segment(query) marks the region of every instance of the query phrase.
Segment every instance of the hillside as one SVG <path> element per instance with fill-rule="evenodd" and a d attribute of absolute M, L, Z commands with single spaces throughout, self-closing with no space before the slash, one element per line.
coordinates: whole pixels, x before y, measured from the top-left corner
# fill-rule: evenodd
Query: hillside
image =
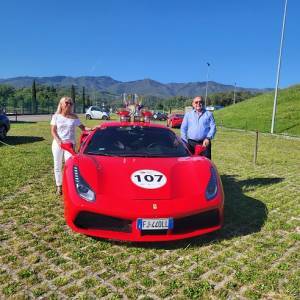
<path fill-rule="evenodd" d="M 215 116 L 217 123 L 227 127 L 251 130 L 255 130 L 257 129 L 262 132 L 270 132 L 271 127 L 274 96 L 274 92 L 269 92 L 246 100 L 237 104 L 229 106 L 221 110 L 215 112 Z M 275 128 L 275 133 L 285 133 L 291 135 L 300 135 L 300 84 L 286 89 L 279 90 L 278 94 L 276 119 Z"/>
<path fill-rule="evenodd" d="M 31 77 L 27 76 L 25 77 L 18 77 L 6 79 L 0 79 L 0 84 L 5 84 L 14 86 L 16 88 L 27 87 L 31 87 L 33 80 L 36 80 L 36 84 L 42 84 L 50 86 L 67 87 L 73 85 L 80 89 L 84 86 L 87 90 L 88 93 L 93 91 L 102 92 L 108 92 L 114 94 L 131 93 L 137 93 L 144 96 L 153 96 L 161 98 L 169 98 L 175 96 L 184 96 L 191 97 L 197 95 L 205 95 L 206 82 L 171 83 L 166 83 L 166 84 L 150 79 L 146 79 L 127 82 L 121 82 L 107 76 L 100 76 L 96 77 L 90 76 L 73 77 L 67 76 L 39 77 Z M 235 90 L 233 85 L 227 85 L 219 83 L 213 81 L 209 81 L 208 88 L 208 94 Z M 237 87 L 236 91 L 264 92 L 269 89 L 261 89 Z"/>

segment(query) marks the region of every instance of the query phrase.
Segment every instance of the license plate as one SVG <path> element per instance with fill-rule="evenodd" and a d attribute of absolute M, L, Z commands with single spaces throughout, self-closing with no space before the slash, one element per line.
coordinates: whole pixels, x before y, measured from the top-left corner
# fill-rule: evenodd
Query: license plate
<path fill-rule="evenodd" d="M 161 218 L 157 219 L 138 219 L 137 222 L 137 226 L 139 230 L 164 230 L 173 229 L 173 223 L 174 223 L 172 218 Z"/>

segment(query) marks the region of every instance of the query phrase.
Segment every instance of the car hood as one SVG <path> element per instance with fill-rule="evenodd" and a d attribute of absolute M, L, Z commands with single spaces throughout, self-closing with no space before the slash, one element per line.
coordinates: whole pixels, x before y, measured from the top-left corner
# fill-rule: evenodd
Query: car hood
<path fill-rule="evenodd" d="M 194 196 L 204 193 L 210 177 L 210 170 L 212 163 L 207 159 L 203 157 L 160 158 L 110 157 L 87 155 L 78 155 L 76 160 L 79 168 L 80 174 L 99 196 L 108 196 L 113 199 L 160 200 Z M 149 188 L 147 180 L 154 181 L 154 182 Z M 140 183 L 138 179 L 143 181 Z M 144 181 L 146 185 L 142 185 Z"/>

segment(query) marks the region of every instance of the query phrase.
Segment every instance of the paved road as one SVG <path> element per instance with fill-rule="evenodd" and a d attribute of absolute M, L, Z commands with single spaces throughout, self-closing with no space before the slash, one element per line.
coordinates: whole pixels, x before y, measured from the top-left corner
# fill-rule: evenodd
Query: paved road
<path fill-rule="evenodd" d="M 18 115 L 17 117 L 17 121 L 28 122 L 48 121 L 50 121 L 52 115 L 50 114 L 48 115 Z M 12 115 L 8 115 L 9 119 L 12 121 L 16 121 L 16 116 Z"/>
<path fill-rule="evenodd" d="M 47 114 L 49 115 L 42 114 L 44 115 L 18 115 L 17 118 L 18 121 L 27 122 L 35 122 L 44 121 L 48 121 L 50 122 L 52 115 L 53 114 Z M 11 121 L 15 121 L 16 119 L 16 118 L 13 114 L 12 116 L 8 116 Z"/>

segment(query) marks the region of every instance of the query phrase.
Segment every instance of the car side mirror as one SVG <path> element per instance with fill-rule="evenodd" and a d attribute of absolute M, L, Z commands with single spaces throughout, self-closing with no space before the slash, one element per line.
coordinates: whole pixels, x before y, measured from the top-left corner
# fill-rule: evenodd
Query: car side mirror
<path fill-rule="evenodd" d="M 77 154 L 73 147 L 73 144 L 69 142 L 65 143 L 63 143 L 59 146 L 64 150 L 67 151 L 73 156 Z"/>
<path fill-rule="evenodd" d="M 199 144 L 195 146 L 195 150 L 194 155 L 197 156 L 201 155 L 206 149 L 206 147 L 202 145 L 199 145 Z"/>

